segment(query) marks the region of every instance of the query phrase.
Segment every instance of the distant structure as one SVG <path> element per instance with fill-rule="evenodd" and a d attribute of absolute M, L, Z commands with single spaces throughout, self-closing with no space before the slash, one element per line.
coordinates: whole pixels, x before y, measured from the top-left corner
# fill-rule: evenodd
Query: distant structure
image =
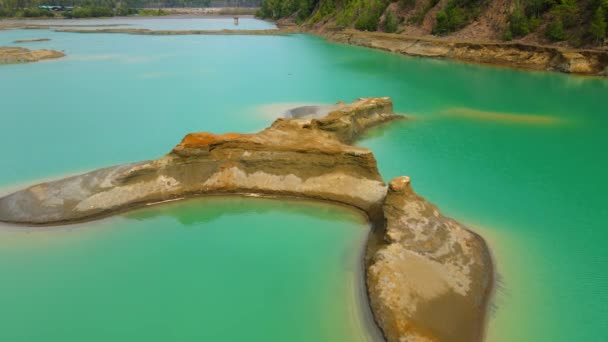
<path fill-rule="evenodd" d="M 239 18 L 240 17 L 236 16 L 234 18 L 234 25 L 237 26 L 238 26 L 239 22 Z"/>
<path fill-rule="evenodd" d="M 73 10 L 74 7 L 70 6 L 66 6 L 50 5 L 42 5 L 37 7 L 40 9 L 54 11 L 69 11 Z"/>

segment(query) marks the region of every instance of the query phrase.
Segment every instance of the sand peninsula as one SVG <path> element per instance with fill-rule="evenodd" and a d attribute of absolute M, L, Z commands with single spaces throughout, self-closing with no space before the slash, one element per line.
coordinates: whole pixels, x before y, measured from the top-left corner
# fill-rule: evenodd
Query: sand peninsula
<path fill-rule="evenodd" d="M 0 221 L 16 224 L 31 225 L 64 224 L 95 219 L 145 205 L 190 197 L 217 194 L 244 194 L 273 197 L 290 197 L 335 202 L 357 208 L 366 213 L 374 227 L 367 244 L 364 263 L 368 296 L 375 320 L 388 341 L 483 341 L 489 299 L 493 286 L 493 265 L 490 253 L 483 239 L 459 223 L 441 214 L 438 209 L 413 191 L 408 177 L 397 177 L 387 186 L 378 172 L 375 158 L 370 150 L 350 145 L 366 128 L 403 117 L 393 113 L 392 101 L 388 98 L 364 98 L 350 104 L 339 103 L 331 108 L 307 109 L 293 112 L 291 118 L 279 118 L 269 127 L 255 134 L 230 133 L 219 135 L 204 132 L 188 134 L 170 153 L 158 159 L 102 169 L 56 181 L 39 184 L 0 198 Z"/>

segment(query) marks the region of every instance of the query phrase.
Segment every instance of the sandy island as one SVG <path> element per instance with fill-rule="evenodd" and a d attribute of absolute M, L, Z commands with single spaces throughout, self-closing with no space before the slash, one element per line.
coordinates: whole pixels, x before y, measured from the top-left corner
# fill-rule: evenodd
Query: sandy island
<path fill-rule="evenodd" d="M 63 52 L 52 50 L 43 49 L 39 50 L 30 50 L 25 48 L 17 47 L 0 47 L 0 64 L 6 64 L 27 63 L 40 61 L 40 60 L 61 58 L 65 56 Z"/>

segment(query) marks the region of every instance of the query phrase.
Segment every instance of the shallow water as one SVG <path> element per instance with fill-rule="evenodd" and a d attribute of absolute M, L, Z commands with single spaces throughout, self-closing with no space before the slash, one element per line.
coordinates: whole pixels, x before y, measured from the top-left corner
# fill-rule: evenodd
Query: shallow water
<path fill-rule="evenodd" d="M 194 200 L 141 210 L 93 224 L 47 229 L 0 229 L 0 318 L 2 322 L 1 341 L 202 341 L 372 341 L 365 328 L 371 323 L 360 314 L 364 294 L 361 282 L 361 252 L 370 227 L 360 214 L 340 207 L 302 202 L 287 202 L 263 199 L 213 198 Z"/>
<path fill-rule="evenodd" d="M 0 67 L 0 92 L 3 96 L 0 147 L 4 167 L 0 169 L 0 185 L 6 186 L 119 163 L 158 157 L 172 148 L 185 133 L 202 130 L 250 132 L 263 129 L 291 103 L 296 105 L 348 101 L 365 96 L 392 96 L 396 110 L 410 115 L 413 119 L 372 130 L 360 144 L 372 148 L 386 180 L 398 175 L 411 175 L 415 190 L 437 204 L 447 214 L 472 225 L 491 242 L 498 268 L 501 286 L 496 295 L 489 333 L 490 341 L 555 341 L 602 340 L 608 337 L 608 270 L 605 266 L 608 254 L 603 246 L 607 233 L 608 212 L 602 195 L 608 190 L 604 177 L 608 170 L 605 151 L 608 146 L 606 107 L 602 102 L 608 93 L 608 81 L 600 79 L 486 67 L 426 59 L 409 58 L 376 51 L 333 44 L 308 36 L 179 36 L 85 35 L 33 30 L 0 31 L 0 45 L 10 45 L 14 39 L 49 37 L 53 41 L 22 45 L 65 50 L 69 57 L 57 61 Z M 273 225 L 282 225 L 279 217 Z"/>

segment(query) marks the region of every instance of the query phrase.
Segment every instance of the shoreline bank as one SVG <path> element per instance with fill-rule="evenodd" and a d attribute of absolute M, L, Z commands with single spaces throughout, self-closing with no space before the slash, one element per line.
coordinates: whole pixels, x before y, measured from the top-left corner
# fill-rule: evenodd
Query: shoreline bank
<path fill-rule="evenodd" d="M 568 49 L 560 47 L 536 45 L 514 42 L 482 42 L 447 40 L 436 38 L 418 37 L 396 34 L 350 30 L 322 30 L 309 32 L 333 42 L 370 48 L 416 57 L 427 57 L 487 65 L 508 67 L 525 70 L 537 70 L 594 76 L 608 76 L 608 51 L 583 49 Z"/>

